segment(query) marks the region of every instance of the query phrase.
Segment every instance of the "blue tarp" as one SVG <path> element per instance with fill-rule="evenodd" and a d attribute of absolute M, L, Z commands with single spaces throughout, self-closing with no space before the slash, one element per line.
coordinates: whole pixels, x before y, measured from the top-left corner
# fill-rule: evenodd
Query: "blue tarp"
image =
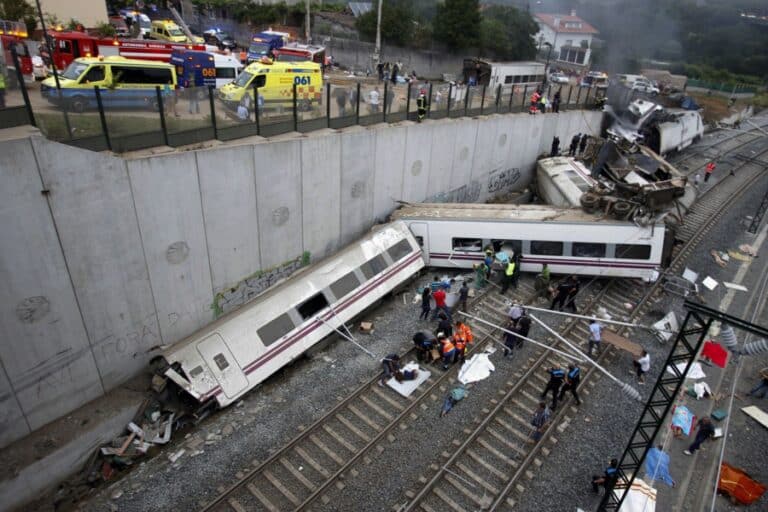
<path fill-rule="evenodd" d="M 688 110 L 699 110 L 701 107 L 697 104 L 693 98 L 689 96 L 685 96 L 681 101 L 681 108 Z"/>
<path fill-rule="evenodd" d="M 668 454 L 655 447 L 650 449 L 646 457 L 645 466 L 647 477 L 649 481 L 658 480 L 663 482 L 670 486 L 674 486 L 675 484 L 669 472 L 669 465 L 670 459 Z"/>

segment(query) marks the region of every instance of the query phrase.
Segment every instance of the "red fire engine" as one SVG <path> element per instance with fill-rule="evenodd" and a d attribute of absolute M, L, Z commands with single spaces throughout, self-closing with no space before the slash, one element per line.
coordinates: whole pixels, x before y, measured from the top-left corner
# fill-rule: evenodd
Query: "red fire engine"
<path fill-rule="evenodd" d="M 172 51 L 176 49 L 183 49 L 205 51 L 205 44 L 176 43 L 164 41 L 137 39 L 100 39 L 83 32 L 69 31 L 48 31 L 49 36 L 52 40 L 53 54 L 53 61 L 58 69 L 63 70 L 75 59 L 80 57 L 113 56 L 117 55 L 128 58 L 169 62 Z"/>
<path fill-rule="evenodd" d="M 28 36 L 26 26 L 21 22 L 17 22 L 0 20 L 0 41 L 2 44 L 5 62 L 9 70 L 9 76 L 10 80 L 16 80 L 16 70 L 11 52 L 11 46 L 15 47 L 21 67 L 22 74 L 25 76 L 25 80 L 32 80 L 32 62 L 25 39 Z"/>

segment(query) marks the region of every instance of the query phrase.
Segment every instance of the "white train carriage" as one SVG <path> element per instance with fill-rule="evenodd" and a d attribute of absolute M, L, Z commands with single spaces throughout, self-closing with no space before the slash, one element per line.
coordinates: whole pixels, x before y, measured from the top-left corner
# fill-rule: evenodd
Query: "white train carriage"
<path fill-rule="evenodd" d="M 162 354 L 162 373 L 199 402 L 210 404 L 213 399 L 221 407 L 227 406 L 328 335 L 414 275 L 425 266 L 417 241 L 401 221 L 374 229 L 366 236 L 325 260 L 299 272 L 282 283 L 273 287 L 239 310 L 227 315 L 176 344 Z"/>
<path fill-rule="evenodd" d="M 656 152 L 661 155 L 667 155 L 673 152 L 679 152 L 701 139 L 704 133 L 704 125 L 699 111 L 675 110 L 668 110 L 668 118 L 652 126 L 648 138 L 648 145 Z"/>
<path fill-rule="evenodd" d="M 492 246 L 496 252 L 503 250 L 522 254 L 521 271 L 538 272 L 546 262 L 552 273 L 640 278 L 653 281 L 671 249 L 671 237 L 667 237 L 664 224 L 640 226 L 633 223 L 602 218 L 586 213 L 580 209 L 563 209 L 538 205 L 452 204 L 420 204 L 402 207 L 393 213 L 392 218 L 405 222 L 421 245 L 427 265 L 436 267 L 467 268 L 483 260 L 485 247 Z"/>

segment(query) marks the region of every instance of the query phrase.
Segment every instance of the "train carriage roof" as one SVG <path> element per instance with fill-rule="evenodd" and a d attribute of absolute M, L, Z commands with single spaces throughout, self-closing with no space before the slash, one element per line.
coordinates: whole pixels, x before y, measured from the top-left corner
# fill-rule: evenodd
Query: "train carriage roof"
<path fill-rule="evenodd" d="M 456 220 L 496 222 L 503 221 L 536 222 L 547 222 L 594 223 L 635 226 L 632 222 L 621 221 L 598 215 L 590 214 L 579 208 L 560 208 L 544 205 L 476 204 L 451 203 L 422 203 L 403 206 L 392 213 L 391 220 L 418 219 Z"/>

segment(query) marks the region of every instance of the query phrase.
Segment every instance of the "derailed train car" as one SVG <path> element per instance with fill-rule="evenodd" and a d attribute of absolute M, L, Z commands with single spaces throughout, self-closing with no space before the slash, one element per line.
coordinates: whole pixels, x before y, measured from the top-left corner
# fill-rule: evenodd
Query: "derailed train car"
<path fill-rule="evenodd" d="M 240 309 L 223 317 L 169 348 L 153 362 L 159 374 L 173 387 L 178 387 L 202 407 L 227 406 L 294 359 L 403 283 L 424 267 L 424 262 L 417 242 L 403 222 L 396 222 L 374 229 L 361 239 L 328 258 L 297 273 L 281 284 L 276 285 Z"/>

